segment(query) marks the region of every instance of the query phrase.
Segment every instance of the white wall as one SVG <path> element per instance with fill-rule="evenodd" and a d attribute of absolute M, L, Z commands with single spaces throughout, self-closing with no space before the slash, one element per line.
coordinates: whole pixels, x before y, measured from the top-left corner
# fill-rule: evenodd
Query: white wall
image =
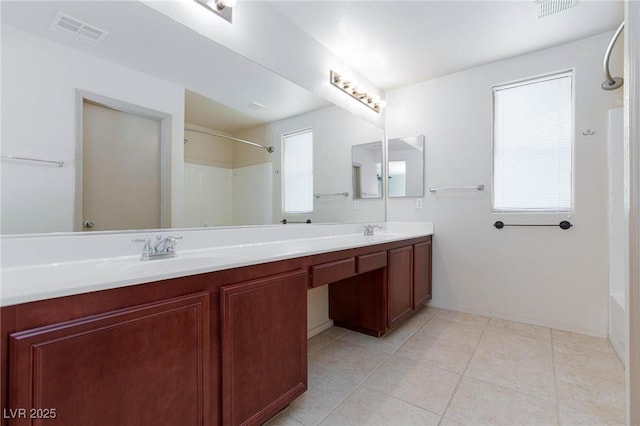
<path fill-rule="evenodd" d="M 228 226 L 233 224 L 234 219 L 232 205 L 233 195 L 232 170 L 227 168 L 215 167 L 188 163 L 184 163 L 184 201 L 183 226 L 188 227 Z"/>
<path fill-rule="evenodd" d="M 272 164 L 269 162 L 256 165 L 235 168 L 231 171 L 232 179 L 232 211 L 233 215 L 232 222 L 233 225 L 246 225 L 269 224 L 273 223 L 272 214 Z"/>
<path fill-rule="evenodd" d="M 42 39 L 3 24 L 2 36 L 2 154 L 62 160 L 66 163 L 61 167 L 2 160 L 2 233 L 73 231 L 75 172 L 76 161 L 82 161 L 76 150 L 77 130 L 76 89 L 82 90 L 165 113 L 173 116 L 169 138 L 172 142 L 171 189 L 172 211 L 172 223 L 180 223 L 182 211 L 182 176 L 184 105 L 184 90 L 180 87 Z"/>
<path fill-rule="evenodd" d="M 388 221 L 427 220 L 435 223 L 433 305 L 602 336 L 607 336 L 608 307 L 608 262 L 607 209 L 608 199 L 607 148 L 607 110 L 621 103 L 621 93 L 601 91 L 602 73 L 602 58 L 612 34 L 608 33 L 580 41 L 476 68 L 388 92 L 387 131 L 389 138 L 418 134 L 426 135 L 426 187 L 486 184 L 486 191 L 425 193 L 423 209 L 415 209 L 415 200 L 390 199 Z M 574 141 L 575 211 L 571 218 L 574 227 L 567 231 L 556 228 L 507 228 L 497 231 L 492 225 L 497 219 L 509 223 L 557 223 L 567 217 L 561 215 L 491 214 L 492 106 L 492 86 L 533 76 L 574 68 L 575 108 L 575 136 Z M 612 74 L 621 75 L 621 59 L 619 46 L 613 58 Z M 595 136 L 582 136 L 585 129 L 595 130 Z"/>

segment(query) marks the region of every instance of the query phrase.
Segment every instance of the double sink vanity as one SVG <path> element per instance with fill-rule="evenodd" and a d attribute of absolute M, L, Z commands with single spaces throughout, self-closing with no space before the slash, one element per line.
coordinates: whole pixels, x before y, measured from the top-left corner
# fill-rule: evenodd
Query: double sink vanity
<path fill-rule="evenodd" d="M 174 231 L 176 257 L 141 262 L 140 248 L 130 240 L 155 237 L 153 233 L 106 233 L 98 235 L 77 235 L 2 237 L 2 395 L 3 421 L 9 424 L 173 425 L 262 424 L 307 390 L 307 290 L 328 285 L 329 317 L 338 326 L 381 337 L 431 298 L 431 253 L 432 223 L 386 223 L 372 235 L 363 235 L 363 224 L 317 225 L 293 225 Z M 33 246 L 42 248 L 38 253 L 31 253 Z"/>

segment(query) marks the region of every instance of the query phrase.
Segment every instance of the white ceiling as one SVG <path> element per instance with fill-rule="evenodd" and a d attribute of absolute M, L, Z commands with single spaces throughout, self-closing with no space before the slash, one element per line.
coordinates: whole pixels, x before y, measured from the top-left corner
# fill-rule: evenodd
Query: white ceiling
<path fill-rule="evenodd" d="M 484 64 L 569 42 L 615 29 L 624 19 L 623 1 L 608 1 L 578 0 L 575 7 L 538 20 L 536 3 L 532 0 L 490 1 L 380 1 L 374 0 L 304 1 L 268 1 L 281 13 L 382 89 L 386 90 L 427 80 Z"/>
<path fill-rule="evenodd" d="M 579 0 L 575 8 L 541 19 L 537 18 L 534 1 L 382 1 L 376 0 L 308 1 L 267 1 L 279 12 L 381 88 L 388 89 L 406 85 L 615 29 L 623 19 L 623 2 Z M 187 95 L 187 118 L 191 123 L 231 133 L 256 124 L 281 119 L 326 106 L 328 102 L 208 38 L 136 1 L 1 1 L 1 18 L 3 23 L 156 77 L 173 82 L 201 96 Z M 92 46 L 50 30 L 49 25 L 59 11 L 109 32 L 108 37 L 98 46 Z M 255 107 L 254 101 L 267 107 Z"/>

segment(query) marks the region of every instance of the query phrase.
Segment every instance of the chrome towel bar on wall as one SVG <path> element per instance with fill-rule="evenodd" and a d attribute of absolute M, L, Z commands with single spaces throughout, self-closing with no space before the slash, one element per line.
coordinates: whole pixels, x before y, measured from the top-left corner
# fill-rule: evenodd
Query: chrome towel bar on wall
<path fill-rule="evenodd" d="M 5 159 L 17 160 L 42 163 L 55 164 L 59 167 L 63 167 L 64 161 L 60 160 L 52 160 L 36 158 L 11 155 L 2 155 L 2 158 Z"/>
<path fill-rule="evenodd" d="M 429 190 L 431 192 L 447 191 L 454 190 L 472 190 L 483 191 L 485 188 L 483 184 L 479 184 L 481 185 L 462 186 L 442 187 L 430 187 Z"/>
<path fill-rule="evenodd" d="M 497 229 L 501 229 L 505 227 L 558 227 L 563 230 L 567 230 L 573 226 L 572 222 L 566 221 L 562 221 L 558 224 L 506 224 L 501 221 L 497 221 L 492 225 Z"/>

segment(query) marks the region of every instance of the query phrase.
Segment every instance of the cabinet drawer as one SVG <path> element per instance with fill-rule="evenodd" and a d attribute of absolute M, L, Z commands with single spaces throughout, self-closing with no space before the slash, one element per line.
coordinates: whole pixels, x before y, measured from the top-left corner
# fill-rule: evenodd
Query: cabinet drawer
<path fill-rule="evenodd" d="M 310 281 L 311 287 L 317 287 L 341 280 L 356 275 L 356 265 L 355 258 L 348 258 L 332 262 L 316 265 L 311 267 L 311 279 Z"/>
<path fill-rule="evenodd" d="M 360 274 L 368 272 L 377 269 L 382 268 L 387 266 L 387 253 L 388 252 L 384 251 L 363 255 L 357 257 L 357 273 Z"/>

